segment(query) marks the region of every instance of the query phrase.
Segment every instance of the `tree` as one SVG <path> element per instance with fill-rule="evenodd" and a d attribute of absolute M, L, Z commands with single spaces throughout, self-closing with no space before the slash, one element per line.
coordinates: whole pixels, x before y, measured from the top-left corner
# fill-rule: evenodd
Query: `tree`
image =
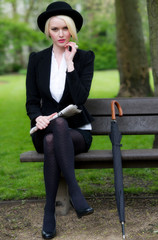
<path fill-rule="evenodd" d="M 149 75 L 147 55 L 145 46 L 144 41 L 141 19 L 139 11 L 138 2 L 137 0 L 115 0 L 116 17 L 117 37 L 117 53 L 118 65 L 120 76 L 120 87 L 119 96 L 148 96 L 152 94 L 149 82 Z"/>
<path fill-rule="evenodd" d="M 158 1 L 156 0 L 147 0 L 148 17 L 149 21 L 149 30 L 150 36 L 149 34 L 150 40 L 151 57 L 152 69 L 153 76 L 154 82 L 154 90 L 155 88 L 154 95 L 157 96 L 158 96 Z M 154 142 L 153 147 L 158 147 L 158 135 L 155 135 L 155 139 Z"/>
<path fill-rule="evenodd" d="M 149 30 L 150 36 L 149 34 L 150 40 L 151 58 L 152 68 L 154 83 L 155 90 L 154 93 L 155 96 L 158 96 L 158 1 L 156 0 L 147 0 L 148 17 L 149 21 Z"/>

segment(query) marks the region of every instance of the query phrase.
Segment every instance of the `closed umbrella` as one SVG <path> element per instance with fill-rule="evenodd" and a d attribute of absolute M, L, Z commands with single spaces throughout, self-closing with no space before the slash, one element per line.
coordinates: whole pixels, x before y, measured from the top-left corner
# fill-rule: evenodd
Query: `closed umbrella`
<path fill-rule="evenodd" d="M 117 206 L 119 217 L 122 227 L 122 235 L 124 240 L 125 238 L 125 230 L 124 226 L 125 222 L 125 210 L 124 197 L 123 180 L 122 161 L 121 156 L 121 152 L 120 148 L 122 145 L 120 144 L 121 142 L 122 137 L 120 132 L 118 126 L 116 119 L 115 112 L 115 105 L 116 105 L 119 111 L 119 116 L 121 116 L 124 114 L 120 105 L 117 101 L 113 100 L 111 103 L 112 116 L 111 125 L 111 132 L 109 136 L 112 143 L 113 164 L 114 170 L 114 178 L 115 190 L 115 194 Z"/>

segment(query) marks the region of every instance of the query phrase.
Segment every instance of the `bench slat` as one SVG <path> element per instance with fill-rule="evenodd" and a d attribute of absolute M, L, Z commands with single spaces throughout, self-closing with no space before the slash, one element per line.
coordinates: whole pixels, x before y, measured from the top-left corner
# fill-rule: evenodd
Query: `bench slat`
<path fill-rule="evenodd" d="M 118 125 L 121 133 L 127 135 L 136 135 L 140 134 L 144 135 L 149 134 L 158 134 L 158 116 L 140 116 L 134 117 L 136 116 L 131 116 L 129 117 L 118 117 L 117 120 Z M 95 117 L 95 121 L 92 124 L 92 134 L 97 135 L 106 135 L 110 133 L 111 129 L 111 118 L 109 117 Z"/>
<path fill-rule="evenodd" d="M 149 115 L 147 114 L 154 115 L 158 115 L 158 98 L 156 97 L 148 97 L 144 98 L 121 98 L 105 99 L 107 98 L 101 99 L 88 99 L 85 105 L 91 114 L 95 116 L 98 115 L 102 115 L 111 116 L 111 101 L 113 100 L 117 100 L 120 104 L 123 110 L 124 114 L 124 116 L 133 115 Z M 116 114 L 118 113 L 116 108 Z"/>
<path fill-rule="evenodd" d="M 133 168 L 146 167 L 158 167 L 158 149 L 138 149 L 134 150 L 121 150 L 123 166 L 125 168 L 130 168 L 135 167 Z M 79 169 L 104 168 L 113 168 L 113 162 L 112 151 L 110 150 L 91 150 L 87 153 L 82 153 L 77 155 L 75 159 L 75 168 Z M 44 158 L 44 154 L 40 154 L 35 151 L 31 151 L 23 153 L 20 156 L 20 161 L 23 162 L 43 162 Z"/>

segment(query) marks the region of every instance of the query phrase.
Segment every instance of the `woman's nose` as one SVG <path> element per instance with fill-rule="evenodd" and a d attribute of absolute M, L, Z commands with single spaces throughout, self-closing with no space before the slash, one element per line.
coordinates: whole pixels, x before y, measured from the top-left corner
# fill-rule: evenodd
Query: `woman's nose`
<path fill-rule="evenodd" d="M 63 36 L 63 30 L 61 28 L 59 31 L 59 35 L 60 37 Z"/>

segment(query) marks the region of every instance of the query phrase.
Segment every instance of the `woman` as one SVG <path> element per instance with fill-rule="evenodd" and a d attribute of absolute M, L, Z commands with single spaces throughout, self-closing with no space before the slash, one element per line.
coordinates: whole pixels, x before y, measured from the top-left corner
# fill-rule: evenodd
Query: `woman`
<path fill-rule="evenodd" d="M 77 46 L 75 42 L 70 41 L 71 37 L 77 41 L 77 32 L 81 29 L 83 21 L 82 16 L 76 11 L 72 9 L 70 5 L 65 2 L 54 2 L 47 7 L 46 11 L 40 14 L 37 21 L 40 30 L 53 40 L 53 45 L 49 48 L 39 52 L 31 54 L 29 60 L 26 83 L 27 97 L 26 105 L 27 113 L 31 120 L 31 127 L 36 126 L 40 129 L 32 134 L 32 140 L 37 152 L 44 153 L 44 177 L 46 193 L 46 202 L 44 212 L 42 235 L 44 239 L 50 239 L 56 236 L 55 202 L 61 171 L 64 176 L 68 185 L 69 194 L 71 203 L 75 210 L 79 218 L 93 213 L 93 208 L 90 207 L 82 194 L 75 177 L 74 164 L 74 155 L 79 153 L 88 151 L 91 144 L 92 138 L 90 134 L 92 118 L 83 105 L 86 102 L 89 92 L 93 75 L 94 55 L 92 51 L 77 50 Z M 81 113 L 66 119 L 59 117 L 50 122 L 49 120 L 52 115 L 70 104 L 76 104 L 82 111 Z"/>

